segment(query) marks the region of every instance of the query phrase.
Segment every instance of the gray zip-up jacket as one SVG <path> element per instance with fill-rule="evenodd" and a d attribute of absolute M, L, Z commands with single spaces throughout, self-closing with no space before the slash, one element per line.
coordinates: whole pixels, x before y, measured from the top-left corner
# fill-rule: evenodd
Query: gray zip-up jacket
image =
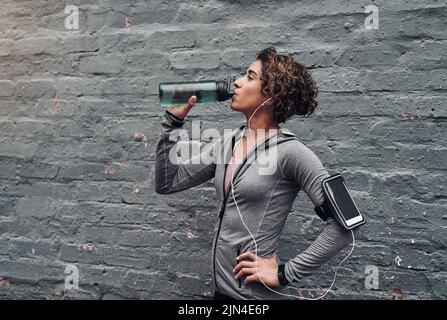
<path fill-rule="evenodd" d="M 244 283 L 235 279 L 232 271 L 235 266 L 238 253 L 251 252 L 255 253 L 255 247 L 252 237 L 242 222 L 237 207 L 246 225 L 256 239 L 258 256 L 271 259 L 278 245 L 280 236 L 293 203 L 300 189 L 303 189 L 315 206 L 320 206 L 323 202 L 322 180 L 330 175 L 317 156 L 291 132 L 285 128 L 279 129 L 277 134 L 258 143 L 256 151 L 249 151 L 243 164 L 235 169 L 233 184 L 237 208 L 233 198 L 231 185 L 224 193 L 225 169 L 232 155 L 233 147 L 245 125 L 233 131 L 228 135 L 211 142 L 200 149 L 200 153 L 192 156 L 189 161 L 170 161 L 171 148 L 176 146 L 178 133 L 185 121 L 165 111 L 161 125 L 161 130 L 156 149 L 155 174 L 155 188 L 157 193 L 166 194 L 178 192 L 201 184 L 213 178 L 218 201 L 211 262 L 213 286 L 216 291 L 237 299 L 291 299 L 267 289 L 261 282 Z M 344 230 L 332 219 L 328 219 L 322 232 L 306 250 L 285 263 L 285 276 L 289 282 L 296 281 L 312 273 L 352 241 L 351 233 Z M 288 285 L 271 288 L 285 294 L 289 294 Z M 264 161 L 257 160 L 261 154 Z"/>

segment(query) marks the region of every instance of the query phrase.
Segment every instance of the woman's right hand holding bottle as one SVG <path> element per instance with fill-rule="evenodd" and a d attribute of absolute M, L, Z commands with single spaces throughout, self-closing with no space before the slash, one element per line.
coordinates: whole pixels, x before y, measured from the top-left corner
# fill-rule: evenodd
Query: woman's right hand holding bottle
<path fill-rule="evenodd" d="M 191 96 L 188 101 L 188 103 L 180 106 L 170 106 L 165 109 L 176 117 L 182 119 L 184 119 L 192 108 L 193 108 L 197 101 L 197 97 L 195 96 Z"/>

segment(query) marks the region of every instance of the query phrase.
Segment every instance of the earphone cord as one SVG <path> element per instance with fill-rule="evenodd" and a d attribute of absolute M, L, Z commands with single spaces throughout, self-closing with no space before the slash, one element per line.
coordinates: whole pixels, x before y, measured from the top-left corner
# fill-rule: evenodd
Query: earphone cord
<path fill-rule="evenodd" d="M 350 251 L 346 257 L 339 263 L 335 269 L 335 272 L 333 280 L 330 286 L 323 295 L 316 298 L 310 298 L 289 294 L 285 294 L 277 291 L 271 288 L 265 284 L 261 277 L 258 273 L 258 260 L 255 261 L 256 270 L 256 274 L 258 274 L 258 278 L 263 284 L 266 288 L 273 292 L 284 296 L 295 297 L 299 299 L 306 300 L 317 300 L 321 299 L 329 293 L 333 286 L 335 282 L 338 270 L 341 264 L 350 256 L 353 251 L 355 247 L 355 237 L 353 232 L 351 229 L 352 239 L 353 237 L 352 247 Z M 242 222 L 245 228 L 246 228 L 254 242 L 255 248 L 255 256 L 258 257 L 257 250 L 257 243 L 254 236 L 245 223 L 243 219 L 235 198 L 234 193 L 234 183 L 233 185 L 234 171 L 233 169 L 230 183 L 231 181 L 231 188 L 233 200 L 235 203 L 238 212 Z M 257 108 L 250 117 L 248 121 L 249 134 L 253 137 L 251 132 L 250 123 L 251 118 L 254 116 L 255 112 L 267 102 L 270 98 L 265 101 L 259 106 Z M 241 137 L 236 144 L 234 148 L 236 150 L 237 145 L 239 144 L 243 137 L 245 132 L 246 126 L 242 132 Z"/>

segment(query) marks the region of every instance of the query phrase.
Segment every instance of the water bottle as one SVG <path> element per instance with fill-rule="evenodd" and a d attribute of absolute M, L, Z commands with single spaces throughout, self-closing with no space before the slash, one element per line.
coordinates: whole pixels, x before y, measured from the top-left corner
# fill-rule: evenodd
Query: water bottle
<path fill-rule="evenodd" d="M 229 76 L 222 81 L 209 80 L 180 82 L 164 82 L 159 84 L 159 92 L 160 104 L 163 106 L 180 105 L 188 103 L 189 98 L 194 95 L 198 98 L 196 104 L 210 104 L 230 99 L 234 94 L 234 89 L 233 84 L 236 79 L 236 76 Z"/>

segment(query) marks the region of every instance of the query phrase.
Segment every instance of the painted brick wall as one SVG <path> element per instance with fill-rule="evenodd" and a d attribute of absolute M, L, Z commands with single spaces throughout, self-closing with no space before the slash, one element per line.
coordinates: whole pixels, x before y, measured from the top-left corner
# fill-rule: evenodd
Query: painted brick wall
<path fill-rule="evenodd" d="M 447 295 L 446 245 L 447 205 L 447 54 L 447 1 L 335 1 L 331 0 L 313 1 L 158 1 L 78 0 L 66 1 L 2 0 L 0 11 L 0 298 L 79 299 L 149 299 L 210 298 L 211 293 L 211 262 L 212 230 L 217 218 L 217 205 L 211 181 L 188 191 L 170 195 L 157 195 L 154 190 L 154 150 L 163 109 L 158 103 L 158 84 L 163 81 L 213 79 L 236 73 L 250 64 L 258 50 L 270 46 L 291 55 L 311 69 L 320 90 L 318 111 L 309 118 L 294 118 L 285 125 L 310 147 L 330 170 L 342 172 L 368 222 L 352 256 L 341 268 L 330 299 L 445 299 Z M 323 228 L 305 194 L 298 195 L 279 245 L 281 259 L 289 259 L 305 249 Z M 234 128 L 244 121 L 240 114 L 230 111 L 228 102 L 194 108 L 188 120 L 201 120 L 203 128 Z M 327 288 L 333 279 L 333 267 L 349 252 L 349 247 L 314 275 L 294 285 L 299 289 Z M 65 288 L 66 267 L 78 267 L 79 290 Z M 79 30 L 67 30 L 65 21 L 74 11 L 65 12 L 66 5 L 78 8 Z M 378 6 L 378 29 L 367 28 L 367 5 Z M 368 286 L 370 276 L 368 267 L 378 271 L 379 287 Z M 316 295 L 320 290 L 310 290 L 306 293 Z"/>

